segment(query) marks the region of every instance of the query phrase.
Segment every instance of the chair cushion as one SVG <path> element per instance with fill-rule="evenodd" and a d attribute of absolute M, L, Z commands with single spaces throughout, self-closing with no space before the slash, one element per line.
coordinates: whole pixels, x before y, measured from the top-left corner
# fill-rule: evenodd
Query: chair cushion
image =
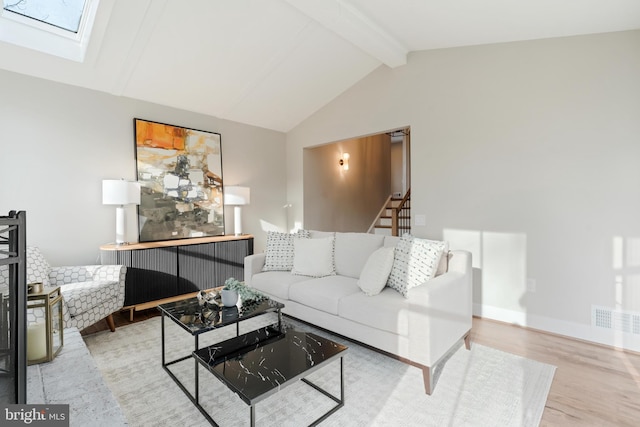
<path fill-rule="evenodd" d="M 82 314 L 102 304 L 106 301 L 118 297 L 120 283 L 116 281 L 88 281 L 62 285 L 61 288 L 61 293 L 66 304 L 70 315 L 74 317 Z"/>
<path fill-rule="evenodd" d="M 45 286 L 48 285 L 49 278 L 50 266 L 40 251 L 38 247 L 28 246 L 27 249 L 27 284 L 39 282 L 43 283 Z"/>
<path fill-rule="evenodd" d="M 37 247 L 27 246 L 27 276 L 26 283 L 28 284 L 40 282 L 47 286 L 49 285 L 49 272 L 51 271 L 51 267 Z M 0 294 L 6 295 L 8 294 L 9 272 L 8 266 L 4 265 L 0 267 Z"/>

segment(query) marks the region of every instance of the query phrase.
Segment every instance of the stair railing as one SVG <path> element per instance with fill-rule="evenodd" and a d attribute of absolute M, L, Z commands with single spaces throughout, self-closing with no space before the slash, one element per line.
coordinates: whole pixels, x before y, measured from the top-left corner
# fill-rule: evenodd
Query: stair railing
<path fill-rule="evenodd" d="M 410 232 L 410 215 L 402 215 L 403 209 L 410 209 L 410 195 L 411 189 L 408 189 L 406 193 L 403 198 L 397 206 L 392 208 L 392 221 L 391 219 L 392 227 L 392 236 L 399 236 L 399 230 L 405 230 L 405 232 Z"/>
<path fill-rule="evenodd" d="M 389 194 L 389 196 L 384 203 L 368 229 L 367 233 L 372 233 L 374 229 L 375 229 L 380 217 L 383 215 L 390 203 L 392 197 Z"/>

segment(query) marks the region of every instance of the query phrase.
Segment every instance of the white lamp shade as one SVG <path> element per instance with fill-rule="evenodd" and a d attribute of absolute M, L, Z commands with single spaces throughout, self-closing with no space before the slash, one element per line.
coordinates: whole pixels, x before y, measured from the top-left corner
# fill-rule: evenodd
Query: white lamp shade
<path fill-rule="evenodd" d="M 246 187 L 238 186 L 224 186 L 224 203 L 228 205 L 235 205 L 237 206 L 250 204 L 250 188 Z"/>
<path fill-rule="evenodd" d="M 108 205 L 126 205 L 133 204 L 140 205 L 140 187 L 138 182 L 133 182 L 122 180 L 102 180 L 102 188 L 103 204 Z"/>

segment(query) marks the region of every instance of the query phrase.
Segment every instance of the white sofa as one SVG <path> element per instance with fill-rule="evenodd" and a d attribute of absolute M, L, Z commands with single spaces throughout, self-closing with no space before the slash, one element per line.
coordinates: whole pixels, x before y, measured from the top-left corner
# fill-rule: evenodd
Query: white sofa
<path fill-rule="evenodd" d="M 318 278 L 293 274 L 289 271 L 262 271 L 265 261 L 265 253 L 260 253 L 245 257 L 245 283 L 250 286 L 285 304 L 284 314 L 301 320 L 383 351 L 422 369 L 426 393 L 431 395 L 434 385 L 434 370 L 442 359 L 463 339 L 468 350 L 472 322 L 472 278 L 471 253 L 464 251 L 445 251 L 449 255 L 443 260 L 445 272 L 410 290 L 407 299 L 396 290 L 386 287 L 378 295 L 369 296 L 362 292 L 358 284 L 359 275 L 371 253 L 383 246 L 394 246 L 400 241 L 399 237 L 386 236 L 363 233 L 339 233 L 335 234 L 334 258 L 336 274 Z M 325 237 L 333 233 L 311 231 L 311 238 Z"/>

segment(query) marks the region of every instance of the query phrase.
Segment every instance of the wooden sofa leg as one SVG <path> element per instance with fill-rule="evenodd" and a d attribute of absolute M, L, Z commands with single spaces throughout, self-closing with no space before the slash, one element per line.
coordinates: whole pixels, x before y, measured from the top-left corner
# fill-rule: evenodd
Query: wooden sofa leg
<path fill-rule="evenodd" d="M 427 395 L 431 395 L 433 390 L 433 382 L 432 369 L 426 366 L 422 368 L 424 385 L 425 387 L 425 391 Z"/>
<path fill-rule="evenodd" d="M 115 324 L 112 313 L 106 317 L 106 321 L 108 325 L 111 332 L 115 332 L 116 326 L 115 328 Z"/>
<path fill-rule="evenodd" d="M 468 332 L 466 336 L 464 338 L 465 349 L 470 350 L 470 340 L 471 332 Z"/>

